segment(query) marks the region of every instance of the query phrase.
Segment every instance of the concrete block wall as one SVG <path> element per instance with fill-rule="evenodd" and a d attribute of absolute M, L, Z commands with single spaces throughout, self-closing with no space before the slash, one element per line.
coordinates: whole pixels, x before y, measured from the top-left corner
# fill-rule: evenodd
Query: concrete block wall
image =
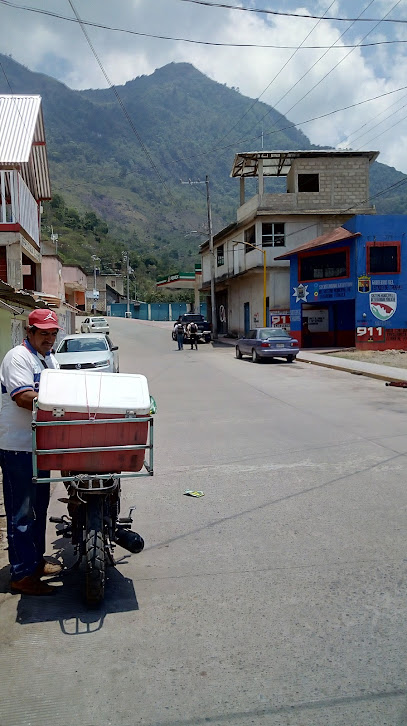
<path fill-rule="evenodd" d="M 319 157 L 295 159 L 287 177 L 287 192 L 297 194 L 297 209 L 319 209 L 344 208 L 354 206 L 366 208 L 368 204 L 369 190 L 369 160 L 364 157 Z M 310 174 L 319 173 L 319 193 L 298 193 L 298 174 Z"/>

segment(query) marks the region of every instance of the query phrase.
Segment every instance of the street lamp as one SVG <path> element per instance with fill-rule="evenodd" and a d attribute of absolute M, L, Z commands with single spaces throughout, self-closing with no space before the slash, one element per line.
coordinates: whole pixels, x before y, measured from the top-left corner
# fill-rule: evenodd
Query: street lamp
<path fill-rule="evenodd" d="M 263 327 L 266 327 L 267 323 L 267 307 L 266 305 L 267 287 L 266 258 L 266 250 L 261 247 L 259 247 L 248 242 L 236 242 L 232 245 L 235 247 L 240 244 L 246 245 L 261 252 L 263 256 Z"/>

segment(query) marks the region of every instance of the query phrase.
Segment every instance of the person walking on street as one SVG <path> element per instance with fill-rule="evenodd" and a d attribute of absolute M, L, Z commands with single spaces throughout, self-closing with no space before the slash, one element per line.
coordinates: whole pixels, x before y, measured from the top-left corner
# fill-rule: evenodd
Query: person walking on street
<path fill-rule="evenodd" d="M 190 339 L 191 350 L 193 350 L 194 346 L 197 351 L 198 347 L 197 338 L 198 328 L 196 323 L 192 321 L 188 326 L 188 332 Z"/>
<path fill-rule="evenodd" d="M 12 592 L 30 595 L 46 595 L 55 593 L 55 588 L 40 580 L 41 576 L 58 574 L 63 566 L 44 560 L 47 510 L 50 496 L 50 484 L 33 484 L 31 424 L 33 401 L 38 395 L 40 377 L 44 368 L 60 368 L 51 352 L 60 326 L 55 312 L 48 309 L 36 309 L 29 314 L 26 339 L 7 353 L 2 362 L 0 371 L 2 402 L 0 417 L 0 464 L 3 475 L 4 504 L 7 520 L 8 553 L 11 569 L 11 581 L 10 588 Z M 39 471 L 38 478 L 48 478 L 51 472 Z"/>
<path fill-rule="evenodd" d="M 176 331 L 178 346 L 178 350 L 183 350 L 184 336 L 184 328 L 181 322 L 178 322 L 176 326 Z"/>

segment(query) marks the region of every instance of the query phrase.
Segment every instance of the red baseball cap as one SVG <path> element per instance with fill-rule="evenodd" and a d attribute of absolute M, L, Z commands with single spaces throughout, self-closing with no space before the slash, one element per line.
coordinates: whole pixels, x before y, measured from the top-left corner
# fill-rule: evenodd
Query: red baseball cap
<path fill-rule="evenodd" d="M 35 309 L 29 314 L 28 321 L 29 326 L 34 326 L 37 328 L 45 330 L 57 329 L 61 329 L 58 323 L 58 318 L 56 314 L 53 310 L 47 309 Z"/>

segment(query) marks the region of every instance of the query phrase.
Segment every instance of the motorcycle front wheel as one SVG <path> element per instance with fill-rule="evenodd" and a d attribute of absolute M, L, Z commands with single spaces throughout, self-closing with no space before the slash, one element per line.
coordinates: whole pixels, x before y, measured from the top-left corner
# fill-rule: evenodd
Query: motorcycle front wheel
<path fill-rule="evenodd" d="M 86 568 L 86 601 L 89 606 L 96 606 L 103 600 L 105 583 L 105 547 L 103 525 L 103 498 L 96 495 L 88 497 L 86 509 L 86 539 L 85 546 Z"/>

